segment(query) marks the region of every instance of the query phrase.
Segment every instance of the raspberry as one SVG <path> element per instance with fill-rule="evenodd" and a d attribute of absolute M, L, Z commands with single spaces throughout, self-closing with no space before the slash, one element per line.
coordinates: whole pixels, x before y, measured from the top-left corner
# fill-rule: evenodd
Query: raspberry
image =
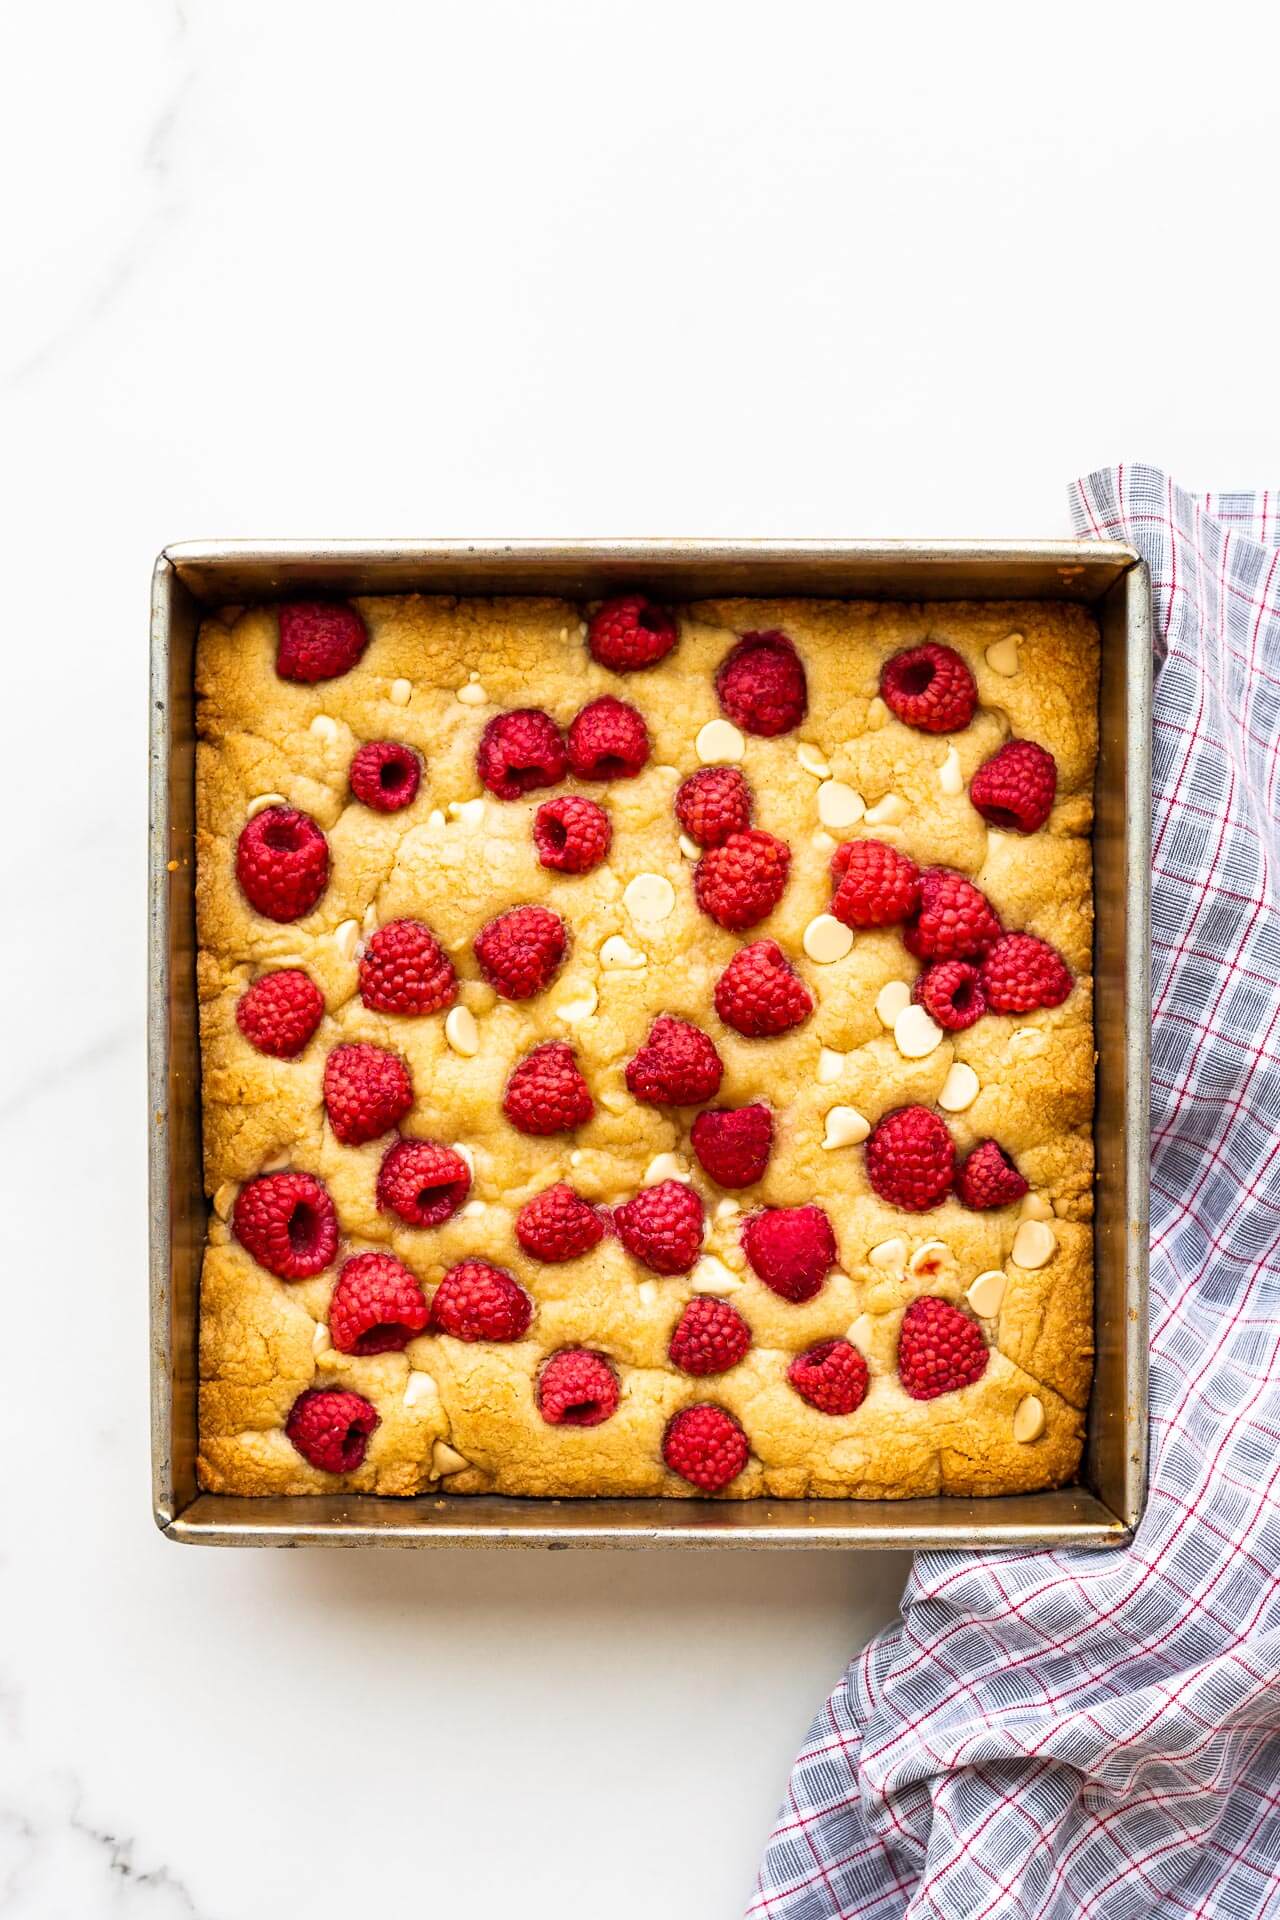
<path fill-rule="evenodd" d="M 745 930 L 763 920 L 778 904 L 786 885 L 792 855 L 786 843 L 759 829 L 731 834 L 725 842 L 704 852 L 695 869 L 695 892 L 699 907 L 720 925 L 734 931 Z"/>
<path fill-rule="evenodd" d="M 542 1190 L 521 1207 L 515 1219 L 515 1233 L 520 1246 L 532 1257 L 547 1263 L 562 1263 L 578 1258 L 596 1246 L 605 1235 L 606 1224 L 599 1211 L 562 1181 Z"/>
<path fill-rule="evenodd" d="M 469 1342 L 510 1342 L 522 1338 L 531 1323 L 533 1308 L 530 1298 L 509 1272 L 481 1259 L 467 1259 L 445 1271 L 431 1303 L 430 1329 Z"/>
<path fill-rule="evenodd" d="M 691 1187 L 679 1180 L 666 1180 L 643 1189 L 629 1201 L 614 1209 L 614 1227 L 623 1246 L 649 1270 L 664 1276 L 688 1272 L 695 1264 L 701 1251 L 704 1221 L 701 1201 Z"/>
<path fill-rule="evenodd" d="M 636 593 L 613 598 L 605 602 L 590 618 L 588 633 L 588 644 L 591 655 L 601 665 L 617 672 L 628 672 L 655 665 L 670 652 L 677 639 L 677 626 L 671 614 L 643 595 Z"/>
<path fill-rule="evenodd" d="M 576 1064 L 572 1050 L 566 1043 L 551 1041 L 534 1048 L 512 1071 L 502 1100 L 503 1110 L 512 1125 L 525 1134 L 539 1136 L 573 1129 L 589 1120 L 595 1108 L 589 1089 Z"/>
<path fill-rule="evenodd" d="M 314 602 L 283 603 L 278 610 L 278 640 L 276 670 L 279 677 L 294 682 L 311 683 L 345 674 L 360 660 L 370 639 L 363 618 L 349 605 Z"/>
<path fill-rule="evenodd" d="M 312 1389 L 304 1391 L 293 1404 L 284 1431 L 296 1450 L 313 1466 L 328 1473 L 341 1474 L 355 1472 L 363 1462 L 368 1438 L 380 1424 L 380 1417 L 370 1401 L 352 1391 Z"/>
<path fill-rule="evenodd" d="M 386 923 L 372 935 L 359 962 L 359 984 L 362 1003 L 371 1010 L 406 1015 L 430 1014 L 451 1005 L 458 993 L 455 969 L 434 935 L 421 921 L 405 918 Z"/>
<path fill-rule="evenodd" d="M 324 1015 L 324 997 L 309 976 L 301 969 L 286 969 L 264 975 L 252 984 L 237 1002 L 235 1018 L 242 1035 L 261 1053 L 280 1059 L 294 1059 L 307 1045 Z"/>
<path fill-rule="evenodd" d="M 822 1208 L 811 1204 L 792 1208 L 769 1208 L 748 1217 L 742 1229 L 741 1244 L 754 1273 L 774 1292 L 795 1304 L 812 1299 L 820 1290 L 836 1258 L 836 1243 L 830 1220 Z"/>
<path fill-rule="evenodd" d="M 981 958 L 1000 936 L 1000 922 L 985 895 L 967 879 L 947 868 L 937 867 L 926 869 L 921 876 L 921 904 L 903 937 L 907 949 L 918 958 L 940 960 Z"/>
<path fill-rule="evenodd" d="M 416 796 L 420 784 L 421 764 L 416 752 L 404 744 L 392 741 L 366 742 L 354 756 L 349 771 L 349 782 L 352 792 L 359 801 L 377 811 L 387 813 L 398 811 L 409 805 Z"/>
<path fill-rule="evenodd" d="M 935 1296 L 924 1295 L 913 1301 L 907 1308 L 901 1324 L 897 1359 L 899 1380 L 904 1391 L 915 1400 L 928 1400 L 974 1383 L 983 1374 L 988 1363 L 988 1351 L 977 1323 L 955 1306 Z"/>
<path fill-rule="evenodd" d="M 840 845 L 832 857 L 831 870 L 837 882 L 831 910 L 835 917 L 852 928 L 870 928 L 895 924 L 909 917 L 918 908 L 920 900 L 920 871 L 914 861 L 886 843 L 873 839 L 866 839 Z"/>
<path fill-rule="evenodd" d="M 746 1037 L 776 1036 L 802 1023 L 813 1010 L 812 995 L 773 940 L 760 940 L 740 950 L 721 974 L 714 992 L 715 1009 L 724 1023 Z"/>
<path fill-rule="evenodd" d="M 955 732 L 968 726 L 977 707 L 978 691 L 973 674 L 961 656 L 949 646 L 929 642 L 894 655 L 881 669 L 880 694 L 893 713 L 909 727 L 935 734 Z"/>
<path fill-rule="evenodd" d="M 979 969 L 966 961 L 942 961 L 929 966 L 919 975 L 912 988 L 912 1000 L 922 1005 L 940 1027 L 949 1031 L 964 1030 L 976 1022 L 987 1010 Z"/>
<path fill-rule="evenodd" d="M 959 1166 L 955 1176 L 955 1192 L 964 1205 L 975 1210 L 986 1210 L 1004 1206 L 1022 1198 L 1029 1190 L 1028 1183 L 1004 1150 L 991 1138 L 980 1142 Z"/>
<path fill-rule="evenodd" d="M 626 1085 L 637 1099 L 654 1104 L 695 1105 L 714 1097 L 719 1088 L 724 1068 L 713 1042 L 700 1028 L 678 1017 L 664 1014 L 654 1019 L 645 1042 L 626 1068 Z"/>
<path fill-rule="evenodd" d="M 686 779 L 677 790 L 674 808 L 679 825 L 688 836 L 703 848 L 719 846 L 732 834 L 744 832 L 750 825 L 753 807 L 751 790 L 743 774 L 735 767 L 715 766 L 703 768 Z"/>
<path fill-rule="evenodd" d="M 253 909 L 276 922 L 291 922 L 310 912 L 327 887 L 330 866 L 329 849 L 325 836 L 310 815 L 286 806 L 270 806 L 246 822 L 237 842 L 236 869 L 238 882 Z"/>
<path fill-rule="evenodd" d="M 995 827 L 1030 834 L 1043 826 L 1050 816 L 1056 796 L 1057 770 L 1053 754 L 1037 744 L 1026 740 L 1010 740 L 980 767 L 969 784 L 969 799 L 981 816 Z"/>
<path fill-rule="evenodd" d="M 747 733 L 770 738 L 795 728 L 807 710 L 807 688 L 804 668 L 790 640 L 779 631 L 745 633 L 718 668 L 714 683 L 721 708 L 727 717 Z"/>
<path fill-rule="evenodd" d="M 642 770 L 650 755 L 650 739 L 644 719 L 635 708 L 607 694 L 590 703 L 579 712 L 569 727 L 567 738 L 567 756 L 571 772 L 580 779 L 607 780 L 633 777 Z"/>
<path fill-rule="evenodd" d="M 757 1103 L 738 1108 L 709 1109 L 696 1116 L 691 1131 L 691 1145 L 704 1171 L 721 1186 L 734 1189 L 746 1187 L 762 1178 L 772 1150 L 774 1129 L 772 1115 L 765 1105 Z"/>
<path fill-rule="evenodd" d="M 399 1055 L 368 1043 L 345 1043 L 332 1049 L 326 1061 L 324 1075 L 324 1102 L 333 1133 L 342 1144 L 359 1146 L 394 1128 L 413 1105 L 413 1088 L 408 1068 Z"/>
<path fill-rule="evenodd" d="M 702 1295 L 693 1298 L 687 1303 L 672 1334 L 668 1351 L 672 1364 L 686 1373 L 700 1377 L 726 1372 L 743 1358 L 752 1343 L 751 1330 L 742 1315 L 727 1301 Z"/>
<path fill-rule="evenodd" d="M 1033 935 L 1017 933 L 1003 935 L 994 943 L 983 962 L 981 970 L 982 984 L 989 1010 L 1001 1014 L 1018 1014 L 1062 1004 L 1072 991 L 1072 976 L 1061 954 L 1048 943 Z"/>
<path fill-rule="evenodd" d="M 461 1208 L 470 1190 L 472 1176 L 467 1162 L 453 1149 L 430 1140 L 401 1140 L 396 1141 L 385 1153 L 377 1178 L 376 1195 L 379 1211 L 391 1212 L 410 1227 L 429 1228 L 441 1225 Z"/>
<path fill-rule="evenodd" d="M 475 938 L 474 949 L 484 979 L 505 999 L 519 1001 L 531 998 L 548 986 L 563 960 L 567 945 L 567 928 L 559 916 L 542 906 L 528 905 L 516 907 L 490 921 Z"/>
<path fill-rule="evenodd" d="M 951 1188 L 956 1153 L 948 1129 L 938 1116 L 920 1105 L 899 1107 L 883 1117 L 876 1125 L 866 1143 L 866 1167 L 871 1187 L 889 1204 L 911 1212 L 924 1212 L 941 1203 Z"/>
<path fill-rule="evenodd" d="M 867 1392 L 869 1381 L 867 1365 L 861 1353 L 845 1338 L 833 1338 L 821 1342 L 796 1357 L 788 1368 L 787 1379 L 799 1396 L 816 1409 L 830 1415 L 848 1415 L 862 1404 Z"/>
<path fill-rule="evenodd" d="M 582 796 L 566 795 L 544 803 L 537 809 L 533 824 L 533 837 L 541 866 L 554 871 L 575 874 L 587 872 L 598 866 L 608 853 L 612 837 L 612 827 L 607 813 L 595 802 Z"/>
<path fill-rule="evenodd" d="M 669 1469 L 704 1493 L 717 1493 L 735 1479 L 747 1463 L 749 1449 L 746 1435 L 738 1421 L 724 1409 L 714 1405 L 703 1403 L 685 1409 L 676 1414 L 667 1426 L 662 1443 L 663 1460 Z"/>
<path fill-rule="evenodd" d="M 538 709 L 524 708 L 497 715 L 487 723 L 477 748 L 476 765 L 482 784 L 502 800 L 515 800 L 528 791 L 557 784 L 564 778 L 566 767 L 565 745 L 559 730 L 546 713 Z"/>
<path fill-rule="evenodd" d="M 386 1253 L 366 1252 L 344 1261 L 330 1300 L 328 1322 L 332 1344 L 338 1352 L 363 1356 L 402 1350 L 427 1324 L 428 1306 L 417 1278 L 399 1261 Z"/>
<path fill-rule="evenodd" d="M 280 1172 L 261 1176 L 247 1183 L 237 1196 L 232 1217 L 236 1237 L 259 1265 L 283 1280 L 311 1278 L 328 1267 L 337 1250 L 338 1228 L 335 1207 L 326 1187 L 315 1176 L 300 1172 Z"/>
<path fill-rule="evenodd" d="M 547 1424 L 581 1427 L 596 1427 L 611 1417 L 619 1402 L 619 1385 L 612 1368 L 601 1354 L 585 1349 L 562 1349 L 548 1358 L 537 1381 L 535 1397 L 539 1411 Z"/>

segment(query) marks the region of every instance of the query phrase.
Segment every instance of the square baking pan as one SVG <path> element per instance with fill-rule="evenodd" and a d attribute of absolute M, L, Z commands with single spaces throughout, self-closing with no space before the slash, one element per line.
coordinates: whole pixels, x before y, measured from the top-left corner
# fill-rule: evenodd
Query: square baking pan
<path fill-rule="evenodd" d="M 1129 546 L 1106 543 L 807 542 L 638 540 L 562 542 L 197 542 L 165 548 L 154 567 L 151 636 L 149 982 L 150 1254 L 154 1515 L 173 1541 L 230 1545 L 889 1547 L 1112 1545 L 1128 1540 L 1143 1508 L 1146 1464 L 1151 603 L 1147 569 Z M 1095 1371 L 1080 1484 L 1058 1490 L 985 1499 L 832 1500 L 554 1499 L 440 1494 L 401 1499 L 368 1495 L 248 1498 L 202 1493 L 196 1485 L 199 1278 L 207 1215 L 201 1172 L 200 1070 L 195 972 L 195 641 L 206 610 L 275 598 L 416 592 L 466 595 L 545 594 L 584 602 L 627 587 L 643 587 L 661 599 L 800 596 L 901 601 L 1055 599 L 1090 605 L 1101 624 L 1100 744 L 1095 822 L 1095 1010 L 1098 1059 Z"/>

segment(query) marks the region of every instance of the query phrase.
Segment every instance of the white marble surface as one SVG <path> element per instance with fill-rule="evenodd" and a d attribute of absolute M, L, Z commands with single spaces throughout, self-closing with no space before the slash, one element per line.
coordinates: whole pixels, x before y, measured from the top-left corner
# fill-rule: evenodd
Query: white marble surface
<path fill-rule="evenodd" d="M 0 1684 L 0 1910 L 13 1920 L 258 1920 L 410 1912 L 730 1920 L 739 1910 L 796 1741 L 841 1662 L 892 1610 L 906 1566 L 901 1557 L 360 1556 L 177 1551 L 148 1521 L 142 1065 L 146 602 L 150 560 L 165 539 L 223 534 L 1062 533 L 1066 479 L 1117 456 L 1167 461 L 1189 485 L 1274 483 L 1279 401 L 1262 355 L 1276 290 L 1267 245 L 1276 27 L 1218 53 L 1193 9 L 963 9 L 734 4 L 361 5 L 243 0 L 71 0 L 4 9 L 2 423 L 5 498 L 3 952 L 6 1018 L 0 1104 L 5 1286 Z"/>

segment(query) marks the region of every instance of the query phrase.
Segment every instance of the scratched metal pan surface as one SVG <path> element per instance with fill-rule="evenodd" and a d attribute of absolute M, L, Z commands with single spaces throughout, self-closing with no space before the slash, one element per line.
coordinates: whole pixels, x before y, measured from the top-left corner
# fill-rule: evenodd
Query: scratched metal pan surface
<path fill-rule="evenodd" d="M 168 547 L 157 559 L 153 581 L 151 639 L 149 983 L 150 1257 L 154 1514 L 174 1541 L 229 1545 L 640 1547 L 744 1548 L 1113 1545 L 1128 1539 L 1142 1511 L 1146 1464 L 1151 607 L 1148 572 L 1130 547 L 1100 543 L 811 542 L 643 540 L 559 542 L 198 542 Z M 1038 598 L 1080 601 L 1094 607 L 1102 629 L 1101 738 L 1095 835 L 1098 1208 L 1096 1222 L 1095 1375 L 1080 1484 L 1060 1490 L 979 1500 L 840 1501 L 558 1500 L 485 1496 L 238 1498 L 201 1493 L 196 1484 L 198 1279 L 207 1217 L 202 1185 L 194 895 L 194 645 L 205 609 L 277 597 L 362 593 L 552 594 L 585 601 L 634 584 L 670 599 L 781 594 L 907 600 Z"/>

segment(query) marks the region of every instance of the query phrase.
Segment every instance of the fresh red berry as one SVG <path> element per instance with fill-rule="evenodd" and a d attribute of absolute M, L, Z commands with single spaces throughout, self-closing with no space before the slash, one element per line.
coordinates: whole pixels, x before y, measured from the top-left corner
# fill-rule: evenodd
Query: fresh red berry
<path fill-rule="evenodd" d="M 561 1349 L 550 1356 L 539 1375 L 535 1392 L 536 1403 L 543 1419 L 554 1426 L 594 1427 L 609 1419 L 616 1410 L 620 1392 L 616 1374 L 602 1355 L 588 1349 Z"/>
<path fill-rule="evenodd" d="M 519 1002 L 533 997 L 549 984 L 564 959 L 567 946 L 567 929 L 561 917 L 543 906 L 525 905 L 511 909 L 489 922 L 476 937 L 473 947 L 483 976 L 502 998 Z"/>
<path fill-rule="evenodd" d="M 972 882 L 948 868 L 933 867 L 922 873 L 920 907 L 902 937 L 908 950 L 918 958 L 936 960 L 981 958 L 1000 936 L 1000 922 L 985 895 Z"/>
<path fill-rule="evenodd" d="M 330 867 L 329 847 L 325 836 L 310 815 L 287 806 L 271 806 L 255 814 L 242 828 L 237 845 L 236 870 L 238 882 L 252 908 L 276 922 L 293 922 L 312 910 L 327 887 Z"/>
<path fill-rule="evenodd" d="M 1030 834 L 1043 826 L 1051 814 L 1056 796 L 1057 768 L 1053 754 L 1034 742 L 1014 739 L 1005 744 L 977 770 L 969 785 L 970 801 L 983 818 L 995 827 Z"/>
<path fill-rule="evenodd" d="M 912 1212 L 925 1212 L 943 1201 L 951 1188 L 956 1154 L 949 1130 L 937 1115 L 918 1104 L 895 1109 L 879 1120 L 865 1143 L 867 1175 L 875 1192 L 890 1205 Z"/>
<path fill-rule="evenodd" d="M 820 1290 L 836 1258 L 836 1242 L 829 1218 L 821 1207 L 811 1204 L 805 1206 L 768 1208 L 749 1216 L 742 1228 L 741 1243 L 753 1271 L 773 1292 L 797 1304 L 813 1298 Z"/>
<path fill-rule="evenodd" d="M 682 1410 L 668 1423 L 663 1440 L 663 1460 L 670 1470 L 704 1493 L 715 1493 L 729 1485 L 747 1464 L 749 1449 L 746 1435 L 738 1421 L 724 1409 L 710 1404 L 700 1404 Z"/>
<path fill-rule="evenodd" d="M 895 924 L 908 918 L 920 903 L 920 870 L 913 860 L 886 843 L 871 838 L 842 844 L 832 857 L 831 870 L 837 882 L 831 910 L 835 917 L 852 928 L 870 928 Z"/>
<path fill-rule="evenodd" d="M 515 1233 L 520 1246 L 532 1257 L 547 1263 L 563 1263 L 580 1257 L 596 1246 L 606 1234 L 606 1222 L 600 1212 L 565 1183 L 559 1182 L 536 1194 L 520 1208 L 515 1221 Z"/>
<path fill-rule="evenodd" d="M 699 1377 L 723 1373 L 735 1366 L 745 1355 L 752 1343 L 751 1330 L 744 1318 L 728 1301 L 698 1294 L 685 1306 L 669 1341 L 669 1357 L 673 1365 L 688 1374 Z"/>
<path fill-rule="evenodd" d="M 473 1179 L 468 1164 L 456 1150 L 430 1140 L 404 1139 L 396 1141 L 387 1151 L 381 1163 L 376 1190 L 378 1209 L 396 1214 L 405 1224 L 420 1228 L 437 1227 L 456 1214 L 466 1200 Z"/>
<path fill-rule="evenodd" d="M 807 711 L 807 687 L 804 668 L 790 640 L 780 631 L 746 633 L 717 669 L 715 687 L 722 710 L 730 720 L 748 734 L 775 737 L 796 727 Z"/>
<path fill-rule="evenodd" d="M 286 969 L 265 975 L 252 983 L 236 1004 L 236 1022 L 243 1036 L 261 1053 L 280 1059 L 294 1059 L 311 1040 L 324 1014 L 324 997 L 309 976 L 301 969 Z"/>
<path fill-rule="evenodd" d="M 650 739 L 644 719 L 635 708 L 607 694 L 590 703 L 579 712 L 570 726 L 567 737 L 567 753 L 570 770 L 578 779 L 607 780 L 634 777 L 642 770 L 650 755 Z"/>
<path fill-rule="evenodd" d="M 345 674 L 360 660 L 368 643 L 368 631 L 360 614 L 350 605 L 318 602 L 283 603 L 278 610 L 278 640 L 276 670 L 280 677 L 293 682 L 312 683 Z"/>
<path fill-rule="evenodd" d="M 690 1271 L 701 1253 L 704 1222 L 702 1203 L 693 1189 L 682 1181 L 666 1180 L 641 1190 L 629 1201 L 614 1209 L 614 1226 L 621 1244 L 639 1261 L 657 1274 L 671 1275 Z"/>
<path fill-rule="evenodd" d="M 364 1006 L 379 1012 L 407 1015 L 422 1015 L 437 1012 L 452 1004 L 458 992 L 454 967 L 435 936 L 421 921 L 405 918 L 386 923 L 372 935 L 359 961 L 359 985 Z"/>
<path fill-rule="evenodd" d="M 607 600 L 590 618 L 588 630 L 588 644 L 591 655 L 599 664 L 614 671 L 627 672 L 653 666 L 671 651 L 677 639 L 677 626 L 671 614 L 642 594 L 634 593 Z"/>
<path fill-rule="evenodd" d="M 721 1186 L 733 1189 L 749 1186 L 763 1177 L 772 1150 L 774 1131 L 772 1114 L 764 1104 L 756 1103 L 738 1108 L 709 1109 L 696 1116 L 691 1131 L 691 1144 L 699 1162 L 708 1176 Z"/>
<path fill-rule="evenodd" d="M 746 1037 L 766 1037 L 778 1035 L 802 1023 L 814 1009 L 812 995 L 785 957 L 777 942 L 765 939 L 741 948 L 724 970 L 715 986 L 714 1001 L 717 1012 L 725 1024 Z"/>
<path fill-rule="evenodd" d="M 353 757 L 349 772 L 349 782 L 352 792 L 359 801 L 377 811 L 387 813 L 399 811 L 410 804 L 417 794 L 421 773 L 420 757 L 412 748 L 395 741 L 366 742 Z"/>
<path fill-rule="evenodd" d="M 418 1280 L 400 1261 L 385 1253 L 367 1252 L 351 1257 L 342 1264 L 330 1301 L 328 1321 L 332 1344 L 338 1352 L 364 1356 L 401 1350 L 427 1325 L 428 1307 Z"/>
<path fill-rule="evenodd" d="M 948 1031 L 964 1030 L 975 1023 L 987 1009 L 979 968 L 968 961 L 939 961 L 925 968 L 914 983 L 911 996 L 916 1003 L 923 1005 L 938 1026 Z"/>
<path fill-rule="evenodd" d="M 595 802 L 580 795 L 566 795 L 543 803 L 534 815 L 533 838 L 542 867 L 558 872 L 580 874 L 594 869 L 607 855 L 612 840 L 612 829 L 608 814 Z"/>
<path fill-rule="evenodd" d="M 704 852 L 695 869 L 695 893 L 700 908 L 723 927 L 737 932 L 758 924 L 777 906 L 786 885 L 792 855 L 786 843 L 760 829 L 731 834 L 725 842 Z"/>
<path fill-rule="evenodd" d="M 430 1329 L 469 1342 L 510 1342 L 522 1338 L 530 1324 L 534 1310 L 530 1298 L 509 1272 L 481 1259 L 468 1259 L 450 1268 L 442 1278 L 431 1302 Z"/>
<path fill-rule="evenodd" d="M 845 1338 L 833 1338 L 821 1342 L 797 1356 L 788 1367 L 787 1379 L 801 1398 L 821 1412 L 831 1415 L 846 1415 L 855 1411 L 865 1399 L 869 1383 L 868 1369 L 862 1354 Z"/>
<path fill-rule="evenodd" d="M 645 1042 L 626 1067 L 626 1085 L 637 1099 L 655 1104 L 694 1105 L 715 1097 L 722 1078 L 724 1068 L 713 1042 L 699 1028 L 682 1019 L 664 1014 L 654 1019 Z"/>
<path fill-rule="evenodd" d="M 344 1145 L 358 1145 L 372 1140 L 394 1128 L 413 1106 L 413 1089 L 408 1067 L 400 1055 L 367 1043 L 345 1043 L 334 1048 L 326 1060 L 324 1076 L 324 1103 L 334 1135 Z"/>
<path fill-rule="evenodd" d="M 364 1461 L 368 1439 L 380 1423 L 380 1416 L 368 1399 L 348 1390 L 308 1389 L 295 1400 L 286 1423 L 285 1433 L 299 1454 L 312 1466 L 330 1474 L 354 1473 Z"/>
<path fill-rule="evenodd" d="M 879 690 L 887 706 L 905 725 L 934 734 L 957 732 L 968 726 L 977 707 L 978 693 L 975 677 L 962 657 L 952 648 L 932 641 L 895 654 L 883 667 Z"/>
<path fill-rule="evenodd" d="M 1072 992 L 1072 976 L 1062 955 L 1048 943 L 1034 935 L 1016 933 L 1003 935 L 992 946 L 981 965 L 982 985 L 989 1011 L 1000 1014 L 1019 1014 L 1060 1005 Z"/>
<path fill-rule="evenodd" d="M 314 1277 L 331 1263 L 338 1245 L 338 1225 L 333 1201 L 323 1183 L 308 1173 L 286 1171 L 264 1175 L 247 1182 L 237 1197 L 233 1211 L 233 1226 L 237 1238 L 258 1264 L 281 1279 L 296 1280 Z"/>
<path fill-rule="evenodd" d="M 676 793 L 674 807 L 679 826 L 699 847 L 708 848 L 721 845 L 733 834 L 742 833 L 750 826 L 753 804 L 751 789 L 740 769 L 728 766 L 712 766 L 700 769 L 683 782 Z"/>
<path fill-rule="evenodd" d="M 961 1163 L 955 1175 L 955 1192 L 964 1205 L 975 1210 L 986 1210 L 1001 1207 L 1021 1199 L 1029 1190 L 1027 1181 L 1007 1154 L 995 1140 L 988 1139 L 980 1142 Z"/>
<path fill-rule="evenodd" d="M 544 711 L 525 707 L 494 716 L 486 725 L 477 748 L 476 765 L 482 784 L 502 800 L 514 800 L 532 790 L 557 784 L 566 776 L 566 747 L 559 729 Z"/>
<path fill-rule="evenodd" d="M 988 1363 L 988 1350 L 977 1322 L 955 1306 L 935 1296 L 924 1295 L 913 1301 L 907 1308 L 901 1324 L 897 1359 L 899 1380 L 904 1391 L 915 1400 L 928 1400 L 971 1384 L 982 1376 Z"/>
<path fill-rule="evenodd" d="M 539 1136 L 570 1130 L 588 1121 L 595 1110 L 591 1094 L 574 1058 L 573 1051 L 566 1043 L 551 1041 L 534 1048 L 513 1070 L 504 1093 L 503 1110 L 512 1125 L 524 1134 Z"/>

